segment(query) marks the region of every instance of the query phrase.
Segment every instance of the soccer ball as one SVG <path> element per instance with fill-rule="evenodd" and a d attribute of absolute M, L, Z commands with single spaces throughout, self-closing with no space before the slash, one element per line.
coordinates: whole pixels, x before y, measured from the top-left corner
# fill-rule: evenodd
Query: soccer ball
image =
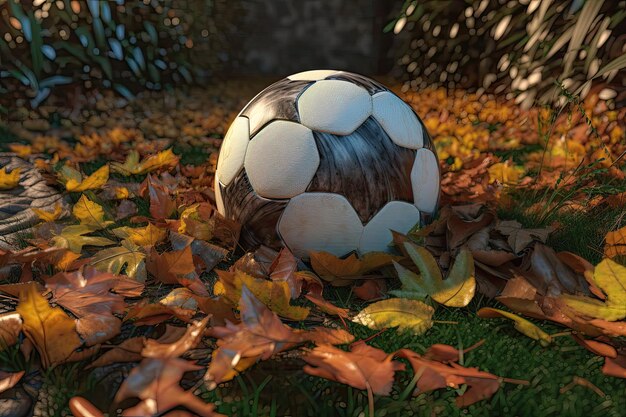
<path fill-rule="evenodd" d="M 323 250 L 339 256 L 355 250 L 361 253 L 387 250 L 392 240 L 391 230 L 406 234 L 415 224 L 427 222 L 436 210 L 439 198 L 440 180 L 439 166 L 434 147 L 422 122 L 410 107 L 381 84 L 362 75 L 335 70 L 313 70 L 292 75 L 269 86 L 250 101 L 233 122 L 224 139 L 219 157 L 215 179 L 216 204 L 220 214 L 242 224 L 242 243 L 249 248 L 263 244 L 277 248 L 283 243 L 297 256 L 307 258 L 310 250 Z"/>

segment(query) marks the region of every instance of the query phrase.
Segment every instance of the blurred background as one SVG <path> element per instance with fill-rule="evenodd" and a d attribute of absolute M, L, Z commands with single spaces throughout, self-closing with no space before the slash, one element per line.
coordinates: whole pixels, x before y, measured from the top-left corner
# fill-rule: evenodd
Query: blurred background
<path fill-rule="evenodd" d="M 399 82 L 404 92 L 434 86 L 500 94 L 525 106 L 564 100 L 558 84 L 583 98 L 595 87 L 601 98 L 620 105 L 626 97 L 624 90 L 626 58 L 626 0 L 145 0 L 141 1 L 55 0 L 0 0 L 0 93 L 4 99 L 4 118 L 16 92 L 27 99 L 29 107 L 37 107 L 55 92 L 69 98 L 67 91 L 113 90 L 119 96 L 128 98 L 146 90 L 166 90 L 184 84 L 201 84 L 235 76 L 258 76 L 277 77 L 312 68 L 344 69 L 371 75 L 386 75 Z"/>

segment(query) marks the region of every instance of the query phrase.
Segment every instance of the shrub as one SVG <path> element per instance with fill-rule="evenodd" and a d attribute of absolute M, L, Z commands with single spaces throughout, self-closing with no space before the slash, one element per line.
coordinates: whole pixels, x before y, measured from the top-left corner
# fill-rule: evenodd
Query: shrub
<path fill-rule="evenodd" d="M 34 107 L 47 97 L 54 88 L 60 85 L 79 84 L 86 88 L 112 88 L 127 98 L 141 88 L 159 89 L 172 83 L 191 82 L 196 74 L 190 62 L 197 42 L 205 43 L 217 37 L 219 23 L 213 19 L 213 2 L 209 0 L 179 0 L 109 1 L 87 0 L 36 0 L 30 1 L 0 0 L 0 50 L 2 57 L 1 78 L 14 78 L 30 89 L 32 97 L 31 103 Z"/>
<path fill-rule="evenodd" d="M 405 70 L 406 89 L 423 87 L 433 83 L 453 86 L 460 85 L 493 90 L 497 93 L 506 91 L 517 96 L 516 100 L 527 106 L 535 101 L 548 102 L 558 99 L 560 90 L 554 86 L 559 83 L 584 97 L 590 89 L 591 80 L 598 79 L 623 85 L 624 73 L 620 72 L 626 65 L 624 22 L 626 2 L 614 0 L 466 0 L 405 0 L 400 15 L 387 26 L 385 30 L 395 32 L 401 45 L 400 66 Z M 604 94 L 608 99 L 617 94 L 615 90 L 607 89 Z"/>

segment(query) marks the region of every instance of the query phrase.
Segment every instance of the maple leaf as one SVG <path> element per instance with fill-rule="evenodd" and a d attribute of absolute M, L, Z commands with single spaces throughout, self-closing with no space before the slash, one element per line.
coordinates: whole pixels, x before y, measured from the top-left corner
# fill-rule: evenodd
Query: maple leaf
<path fill-rule="evenodd" d="M 45 222 L 52 222 L 60 218 L 63 213 L 63 207 L 60 202 L 56 201 L 53 211 L 49 211 L 32 207 L 31 206 L 31 210 L 39 217 L 39 219 Z"/>
<path fill-rule="evenodd" d="M 66 248 L 75 253 L 80 254 L 82 250 L 83 246 L 106 246 L 115 244 L 115 242 L 107 238 L 96 236 L 84 236 L 87 234 L 96 231 L 93 226 L 80 224 L 78 225 L 70 225 L 63 228 L 60 233 L 52 238 L 52 242 L 55 247 L 62 248 Z"/>
<path fill-rule="evenodd" d="M 205 380 L 210 389 L 214 389 L 218 384 L 232 378 L 238 373 L 251 366 L 258 360 L 266 360 L 275 354 L 292 348 L 309 340 L 318 343 L 333 343 L 342 344 L 352 342 L 353 336 L 341 329 L 328 329 L 307 331 L 294 329 L 283 324 L 275 313 L 263 305 L 245 285 L 241 291 L 239 306 L 242 322 L 236 325 L 229 323 L 223 327 L 215 327 L 210 330 L 211 335 L 218 338 L 217 343 L 218 347 L 213 353 L 213 358 L 205 376 Z"/>
<path fill-rule="evenodd" d="M 514 321 L 516 329 L 521 333 L 535 340 L 538 340 L 543 347 L 548 346 L 552 341 L 552 337 L 534 324 L 527 320 L 517 315 L 498 309 L 486 307 L 482 307 L 477 313 L 478 316 L 484 318 L 498 318 L 503 317 Z"/>
<path fill-rule="evenodd" d="M 593 281 L 597 287 L 606 294 L 606 300 L 603 302 L 599 300 L 588 297 L 566 294 L 562 294 L 561 297 L 569 307 L 582 314 L 592 317 L 603 319 L 610 321 L 617 321 L 626 318 L 626 267 L 619 264 L 608 258 L 600 262 L 595 268 L 593 275 Z"/>
<path fill-rule="evenodd" d="M 145 256 L 140 247 L 128 240 L 123 240 L 120 246 L 104 249 L 95 254 L 91 259 L 90 264 L 100 271 L 112 273 L 118 275 L 123 271 L 129 277 L 141 282 L 145 282 L 146 273 L 144 260 Z"/>
<path fill-rule="evenodd" d="M 19 314 L 15 312 L 9 312 L 7 313 L 0 314 L 0 351 L 7 347 L 11 346 L 17 342 L 19 335 L 22 330 L 22 320 Z"/>
<path fill-rule="evenodd" d="M 241 291 L 244 286 L 248 288 L 260 301 L 273 311 L 283 317 L 295 320 L 303 320 L 309 315 L 309 309 L 304 307 L 294 306 L 290 304 L 291 292 L 289 285 L 286 281 L 274 281 L 256 278 L 236 269 L 234 272 L 218 271 L 219 283 L 222 284 L 224 291 L 223 296 L 234 304 L 238 302 L 241 297 Z"/>
<path fill-rule="evenodd" d="M 167 187 L 150 175 L 149 174 L 145 181 L 145 185 L 147 190 L 150 204 L 149 212 L 156 219 L 166 219 L 176 211 L 176 201 L 170 197 L 170 192 Z"/>
<path fill-rule="evenodd" d="M 175 155 L 171 148 L 156 154 L 149 156 L 140 162 L 140 154 L 135 150 L 131 150 L 128 154 L 125 162 L 122 164 L 115 162 L 111 164 L 111 168 L 115 172 L 126 176 L 143 174 L 151 172 L 161 168 L 171 168 L 176 166 L 179 161 L 179 157 Z"/>
<path fill-rule="evenodd" d="M 153 275 L 159 281 L 168 284 L 174 284 L 178 283 L 178 277 L 192 273 L 196 270 L 193 263 L 191 247 L 187 245 L 184 249 L 166 252 L 159 254 L 153 247 L 149 253 L 146 262 L 147 271 Z"/>
<path fill-rule="evenodd" d="M 89 176 L 84 179 L 79 172 L 77 177 L 75 174 L 70 177 L 63 177 L 63 171 L 61 171 L 62 179 L 67 178 L 65 185 L 67 191 L 74 192 L 83 192 L 89 190 L 102 188 L 108 180 L 109 176 L 109 165 L 104 165 Z"/>
<path fill-rule="evenodd" d="M 476 283 L 474 276 L 474 263 L 470 252 L 466 248 L 460 251 L 451 269 L 448 277 L 444 280 L 436 261 L 429 251 L 412 243 L 408 242 L 403 247 L 420 271 L 421 276 L 395 262 L 394 266 L 402 283 L 402 289 L 389 292 L 400 297 L 418 299 L 422 300 L 429 296 L 438 303 L 452 307 L 463 307 L 469 304 L 475 293 Z"/>
<path fill-rule="evenodd" d="M 617 256 L 626 256 L 626 226 L 617 230 L 608 232 L 605 237 L 604 255 L 609 258 L 613 258 Z"/>
<path fill-rule="evenodd" d="M 191 392 L 183 390 L 179 384 L 184 372 L 196 371 L 204 368 L 191 362 L 177 358 L 159 359 L 148 358 L 143 360 L 137 367 L 133 368 L 129 375 L 124 381 L 116 394 L 114 402 L 119 403 L 128 398 L 138 398 L 142 400 L 136 405 L 123 411 L 121 416 L 153 416 L 178 406 L 183 406 L 197 414 L 203 417 L 216 417 L 221 415 L 214 412 L 214 406 L 203 401 Z"/>
<path fill-rule="evenodd" d="M 200 258 L 205 265 L 207 272 L 211 270 L 225 258 L 229 251 L 221 247 L 207 242 L 174 232 L 170 232 L 170 241 L 172 245 L 172 249 L 176 251 L 181 250 L 188 246 L 191 247 L 192 255 Z"/>
<path fill-rule="evenodd" d="M 188 327 L 184 335 L 181 336 L 176 342 L 170 343 L 160 343 L 157 341 L 150 339 L 146 340 L 145 345 L 141 353 L 142 357 L 163 359 L 172 358 L 180 356 L 189 350 L 195 348 L 199 343 L 210 320 L 210 316 L 206 316 L 203 320 L 192 322 Z"/>
<path fill-rule="evenodd" d="M 457 397 L 456 402 L 457 406 L 462 407 L 468 406 L 478 401 L 491 397 L 500 387 L 500 377 L 474 368 L 466 368 L 461 366 L 454 362 L 445 364 L 435 360 L 431 360 L 407 349 L 401 349 L 395 354 L 399 357 L 407 359 L 413 368 L 415 373 L 419 375 L 417 382 L 417 389 L 414 395 L 419 395 L 421 393 L 443 388 L 459 388 L 462 384 L 466 384 L 468 388 L 461 396 Z"/>
<path fill-rule="evenodd" d="M 23 319 L 23 332 L 33 344 L 39 353 L 45 368 L 68 361 L 77 348 L 82 344 L 76 330 L 75 320 L 71 318 L 59 307 L 52 308 L 44 297 L 40 295 L 35 286 L 30 286 L 22 292 L 16 310 Z"/>
<path fill-rule="evenodd" d="M 121 227 L 111 230 L 115 235 L 123 239 L 127 239 L 136 245 L 143 246 L 153 246 L 163 241 L 167 236 L 167 230 L 157 227 L 150 223 L 144 227 L 133 228 L 129 227 Z"/>
<path fill-rule="evenodd" d="M 353 253 L 347 258 L 341 259 L 332 254 L 325 252 L 319 252 L 311 251 L 309 255 L 312 268 L 320 277 L 335 286 L 341 286 L 350 285 L 354 279 L 364 279 L 363 275 L 371 271 L 376 270 L 388 265 L 391 265 L 393 261 L 399 261 L 402 257 L 382 252 L 374 252 L 368 253 L 359 258 Z"/>
<path fill-rule="evenodd" d="M 105 366 L 113 363 L 122 362 L 131 362 L 140 361 L 142 358 L 141 352 L 145 345 L 146 338 L 142 336 L 143 337 L 133 337 L 125 340 L 102 355 L 92 363 L 85 368 L 88 369 Z"/>
<path fill-rule="evenodd" d="M 184 233 L 198 239 L 207 241 L 212 240 L 215 226 L 215 218 L 210 215 L 215 211 L 209 203 L 197 203 L 183 210 L 180 216 L 180 226 L 178 230 L 179 233 Z"/>
<path fill-rule="evenodd" d="M 347 352 L 329 345 L 320 345 L 311 350 L 302 358 L 308 365 L 303 366 L 304 371 L 309 374 L 349 385 L 355 388 L 379 395 L 390 395 L 394 377 L 396 371 L 404 370 L 404 364 L 393 360 L 393 354 L 388 354 L 381 350 L 370 346 L 361 341 L 353 345 L 351 351 Z"/>
<path fill-rule="evenodd" d="M 495 229 L 501 232 L 503 235 L 508 236 L 507 240 L 514 253 L 518 254 L 534 241 L 545 242 L 552 231 L 552 228 L 534 229 L 524 229 L 520 223 L 514 220 L 508 221 L 500 221 Z"/>
<path fill-rule="evenodd" d="M 371 304 L 357 314 L 351 321 L 364 325 L 372 329 L 379 330 L 391 327 L 398 327 L 398 331 L 410 331 L 418 335 L 422 334 L 432 326 L 432 316 L 435 310 L 421 301 L 401 298 L 392 298 Z"/>
<path fill-rule="evenodd" d="M 80 224 L 87 226 L 95 230 L 103 229 L 114 222 L 111 221 L 105 221 L 105 213 L 102 206 L 90 200 L 84 193 L 73 207 L 72 210 L 73 215 L 79 220 Z"/>
<path fill-rule="evenodd" d="M 14 188 L 19 185 L 20 177 L 20 173 L 21 169 L 17 168 L 13 169 L 10 173 L 7 173 L 7 168 L 5 167 L 0 170 L 0 190 L 9 190 Z"/>

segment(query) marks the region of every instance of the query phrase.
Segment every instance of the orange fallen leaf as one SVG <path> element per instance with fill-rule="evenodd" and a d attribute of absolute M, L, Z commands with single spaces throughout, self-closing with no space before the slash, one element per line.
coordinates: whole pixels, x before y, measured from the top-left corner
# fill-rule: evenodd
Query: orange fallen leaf
<path fill-rule="evenodd" d="M 17 384 L 22 377 L 26 371 L 15 372 L 17 373 L 11 373 L 0 371 L 0 393 L 1 393 L 11 388 Z"/>
<path fill-rule="evenodd" d="M 605 239 L 604 256 L 611 258 L 622 255 L 626 255 L 626 226 L 614 231 L 607 232 Z"/>
<path fill-rule="evenodd" d="M 74 192 L 83 192 L 89 190 L 97 189 L 101 188 L 105 185 L 109 178 L 109 165 L 104 165 L 89 176 L 83 178 L 82 177 L 80 181 L 74 178 L 70 178 L 65 184 L 67 191 Z"/>
<path fill-rule="evenodd" d="M 363 257 L 359 258 L 354 254 L 344 259 L 339 258 L 334 255 L 327 252 L 318 252 L 312 251 L 309 255 L 313 270 L 323 279 L 336 286 L 350 285 L 353 279 L 363 278 L 364 274 L 392 264 L 392 262 L 400 260 L 402 257 L 380 252 L 373 252 L 365 254 Z"/>
<path fill-rule="evenodd" d="M 17 312 L 9 312 L 7 313 L 0 314 L 0 351 L 7 347 L 11 346 L 17 342 L 20 333 L 22 329 L 22 320 L 20 316 Z"/>

